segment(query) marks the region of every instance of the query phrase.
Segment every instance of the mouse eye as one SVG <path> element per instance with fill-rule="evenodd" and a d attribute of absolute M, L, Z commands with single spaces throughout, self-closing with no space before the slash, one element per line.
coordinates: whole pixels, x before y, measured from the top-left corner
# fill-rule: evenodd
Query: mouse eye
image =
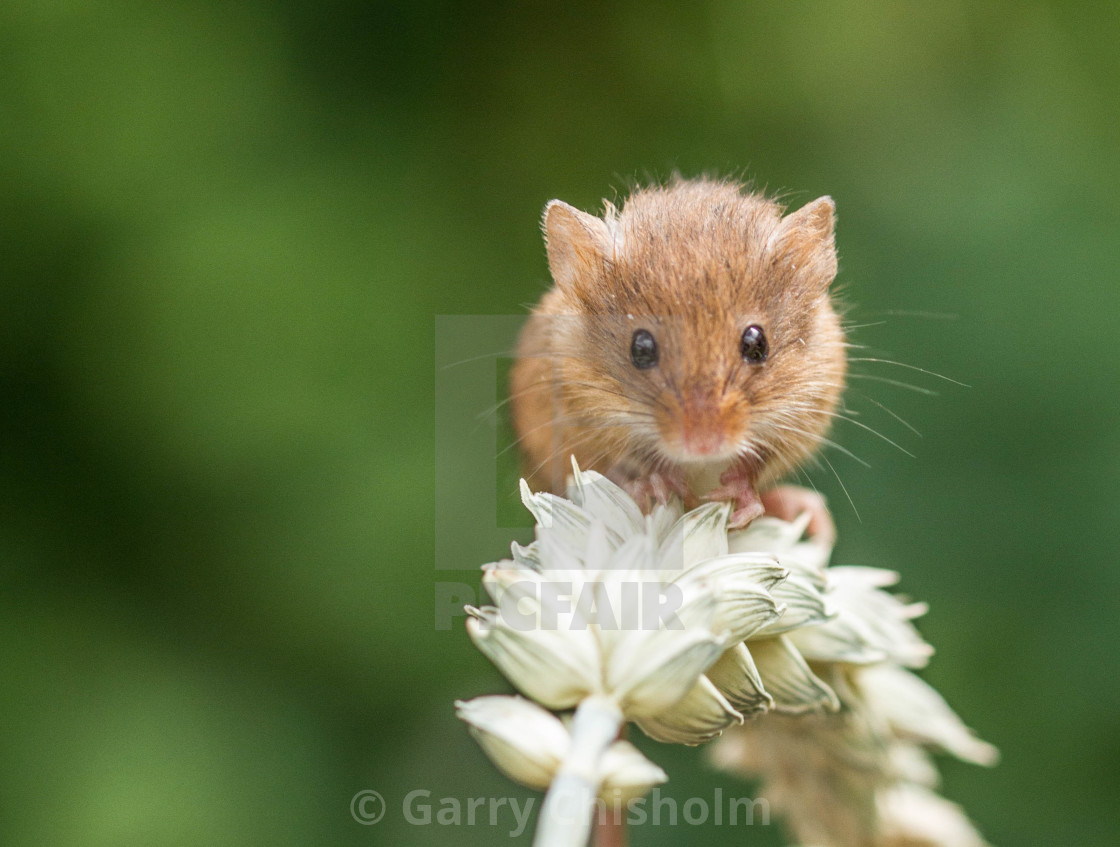
<path fill-rule="evenodd" d="M 658 361 L 658 349 L 657 342 L 649 331 L 640 328 L 633 335 L 630 348 L 630 357 L 635 367 L 642 370 L 654 367 Z"/>
<path fill-rule="evenodd" d="M 768 355 L 768 343 L 764 332 L 760 326 L 752 324 L 744 330 L 741 339 L 740 351 L 743 359 L 748 363 L 757 365 L 763 363 Z"/>

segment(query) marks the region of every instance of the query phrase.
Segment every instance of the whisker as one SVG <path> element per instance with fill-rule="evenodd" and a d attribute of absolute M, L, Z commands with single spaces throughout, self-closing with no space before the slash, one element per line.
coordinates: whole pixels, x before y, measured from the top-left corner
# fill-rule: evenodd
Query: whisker
<path fill-rule="evenodd" d="M 882 321 L 877 321 L 860 324 L 842 324 L 844 331 L 849 332 L 861 329 L 885 325 L 889 322 L 884 320 Z"/>
<path fill-rule="evenodd" d="M 881 409 L 911 431 L 919 438 L 923 437 L 922 433 L 907 421 L 889 408 L 880 402 L 875 400 L 863 392 L 853 389 L 853 392 Z M 844 410 L 848 412 L 853 410 Z"/>
<path fill-rule="evenodd" d="M 958 320 L 960 315 L 956 313 L 941 313 L 928 311 L 914 310 L 885 310 L 880 313 L 882 314 L 894 317 L 911 317 L 934 320 Z"/>
<path fill-rule="evenodd" d="M 939 373 L 912 365 L 891 360 L 867 357 L 849 359 L 850 362 L 858 362 L 881 363 L 897 366 L 926 374 L 965 388 L 972 388 L 969 385 Z"/>
<path fill-rule="evenodd" d="M 508 445 L 495 455 L 500 456 L 510 449 L 519 445 L 530 435 L 540 430 L 553 425 L 562 426 L 565 424 L 572 424 L 576 419 L 568 417 L 559 417 L 555 418 L 551 418 L 521 434 Z"/>
<path fill-rule="evenodd" d="M 482 421 L 491 416 L 516 399 L 531 393 L 537 390 L 537 386 L 531 386 L 518 392 L 512 393 L 509 396 L 475 415 L 476 419 Z"/>
<path fill-rule="evenodd" d="M 595 435 L 594 431 L 586 431 L 571 442 L 565 444 L 558 447 L 546 456 L 544 460 L 537 464 L 526 476 L 534 476 L 540 472 L 546 465 L 556 460 L 561 451 L 568 454 L 573 454 L 578 447 L 590 440 Z"/>
<path fill-rule="evenodd" d="M 854 460 L 866 468 L 871 468 L 870 464 L 841 445 L 823 436 L 817 436 L 812 433 L 802 430 L 785 423 L 778 421 L 767 421 L 768 424 L 780 430 L 790 432 L 810 438 L 819 438 L 820 442 L 824 445 L 832 448 Z"/>
<path fill-rule="evenodd" d="M 441 366 L 439 370 L 446 370 L 466 364 L 492 358 L 513 357 L 512 351 L 500 351 L 498 352 L 483 354 L 458 361 Z"/>
<path fill-rule="evenodd" d="M 831 470 L 853 510 L 858 521 L 862 524 L 862 520 L 851 496 L 835 468 L 823 453 L 819 456 L 828 466 Z"/>
<path fill-rule="evenodd" d="M 940 396 L 940 392 L 923 387 L 881 376 L 867 374 L 849 373 L 848 379 L 861 379 L 878 382 L 909 390 L 928 396 Z"/>
<path fill-rule="evenodd" d="M 917 458 L 914 454 L 904 448 L 886 436 L 862 422 L 838 413 L 830 413 L 836 418 L 856 426 L 867 431 L 893 446 L 911 458 Z"/>

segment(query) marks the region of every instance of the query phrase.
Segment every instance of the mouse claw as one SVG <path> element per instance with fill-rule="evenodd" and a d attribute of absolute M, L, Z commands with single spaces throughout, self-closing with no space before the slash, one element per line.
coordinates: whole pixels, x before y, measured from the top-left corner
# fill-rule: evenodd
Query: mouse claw
<path fill-rule="evenodd" d="M 765 509 L 755 489 L 754 483 L 748 474 L 737 468 L 726 471 L 720 478 L 721 485 L 699 498 L 710 502 L 729 501 L 733 502 L 733 510 L 730 518 L 729 529 L 741 529 L 765 513 Z"/>
<path fill-rule="evenodd" d="M 728 526 L 729 530 L 743 528 L 765 513 L 764 508 L 760 502 L 756 501 L 747 504 L 736 509 L 731 515 Z"/>
<path fill-rule="evenodd" d="M 684 479 L 670 474 L 653 473 L 649 475 L 625 481 L 622 486 L 643 512 L 647 513 L 657 504 L 666 505 L 675 495 L 687 504 L 693 497 Z"/>
<path fill-rule="evenodd" d="M 695 497 L 685 479 L 683 474 L 669 473 L 654 473 L 649 477 L 657 492 L 659 503 L 665 504 L 674 495 L 680 498 L 686 506 L 695 501 Z"/>
<path fill-rule="evenodd" d="M 767 491 L 761 495 L 761 502 L 765 509 L 765 514 L 787 521 L 793 521 L 806 512 L 810 514 L 807 532 L 810 541 L 829 547 L 833 545 L 836 539 L 835 525 L 824 497 L 817 492 L 802 487 L 790 485 L 783 485 Z"/>
<path fill-rule="evenodd" d="M 649 476 L 648 481 L 648 485 L 653 497 L 659 504 L 664 505 L 668 502 L 672 492 L 668 483 L 660 474 L 654 473 Z"/>

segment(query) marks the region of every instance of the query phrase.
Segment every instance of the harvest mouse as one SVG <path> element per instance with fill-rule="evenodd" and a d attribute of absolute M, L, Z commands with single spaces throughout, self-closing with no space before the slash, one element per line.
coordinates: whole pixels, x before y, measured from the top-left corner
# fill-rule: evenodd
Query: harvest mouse
<path fill-rule="evenodd" d="M 545 209 L 543 226 L 553 283 L 522 330 L 510 379 L 512 417 L 530 487 L 560 492 L 573 454 L 581 467 L 598 470 L 626 487 L 642 504 L 676 491 L 690 505 L 700 499 L 733 501 L 732 526 L 743 526 L 765 511 L 787 519 L 808 508 L 813 514 L 810 535 L 831 541 L 832 523 L 820 495 L 791 485 L 766 490 L 816 451 L 824 439 L 845 384 L 845 337 L 829 292 L 837 271 L 833 200 L 824 196 L 787 215 L 778 203 L 731 181 L 679 178 L 669 184 L 634 190 L 620 207 L 608 202 L 600 218 L 554 199 Z"/>

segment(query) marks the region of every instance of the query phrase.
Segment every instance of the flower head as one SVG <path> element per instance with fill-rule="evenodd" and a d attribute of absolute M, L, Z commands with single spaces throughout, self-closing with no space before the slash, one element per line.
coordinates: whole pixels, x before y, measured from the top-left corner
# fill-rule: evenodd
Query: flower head
<path fill-rule="evenodd" d="M 543 790 L 548 787 L 571 750 L 572 740 L 567 726 L 552 713 L 523 698 L 506 696 L 485 696 L 456 703 L 457 715 L 468 724 L 471 732 L 498 768 L 511 779 L 528 787 Z M 603 796 L 627 800 L 644 795 L 650 788 L 668 780 L 664 771 L 645 758 L 633 745 L 623 741 L 616 741 L 608 747 L 599 762 L 598 778 Z"/>
<path fill-rule="evenodd" d="M 711 740 L 750 717 L 758 719 L 721 739 L 714 758 L 725 767 L 762 776 L 773 805 L 786 811 L 796 833 L 806 842 L 840 845 L 928 843 L 911 839 L 922 814 L 934 815 L 945 832 L 976 834 L 960 811 L 931 792 L 937 778 L 926 748 L 987 765 L 995 761 L 995 749 L 973 736 L 936 692 L 910 671 L 926 664 L 933 651 L 912 624 L 927 608 L 888 592 L 898 574 L 872 567 L 829 567 L 831 546 L 806 535 L 809 515 L 790 522 L 762 516 L 743 530 L 729 530 L 729 506 L 713 502 L 686 513 L 676 500 L 644 514 L 624 491 L 603 476 L 574 466 L 568 498 L 532 492 L 522 483 L 522 500 L 536 520 L 535 539 L 529 546 L 512 545 L 510 557 L 484 566 L 482 580 L 493 603 L 469 610 L 468 634 L 520 692 L 530 698 L 490 697 L 458 704 L 460 714 L 494 762 L 511 778 L 534 787 L 580 784 L 584 795 L 639 796 L 666 777 L 634 748 L 615 739 L 620 722 L 631 721 L 657 741 L 695 745 Z M 542 707 L 558 711 L 576 710 L 570 726 Z"/>

